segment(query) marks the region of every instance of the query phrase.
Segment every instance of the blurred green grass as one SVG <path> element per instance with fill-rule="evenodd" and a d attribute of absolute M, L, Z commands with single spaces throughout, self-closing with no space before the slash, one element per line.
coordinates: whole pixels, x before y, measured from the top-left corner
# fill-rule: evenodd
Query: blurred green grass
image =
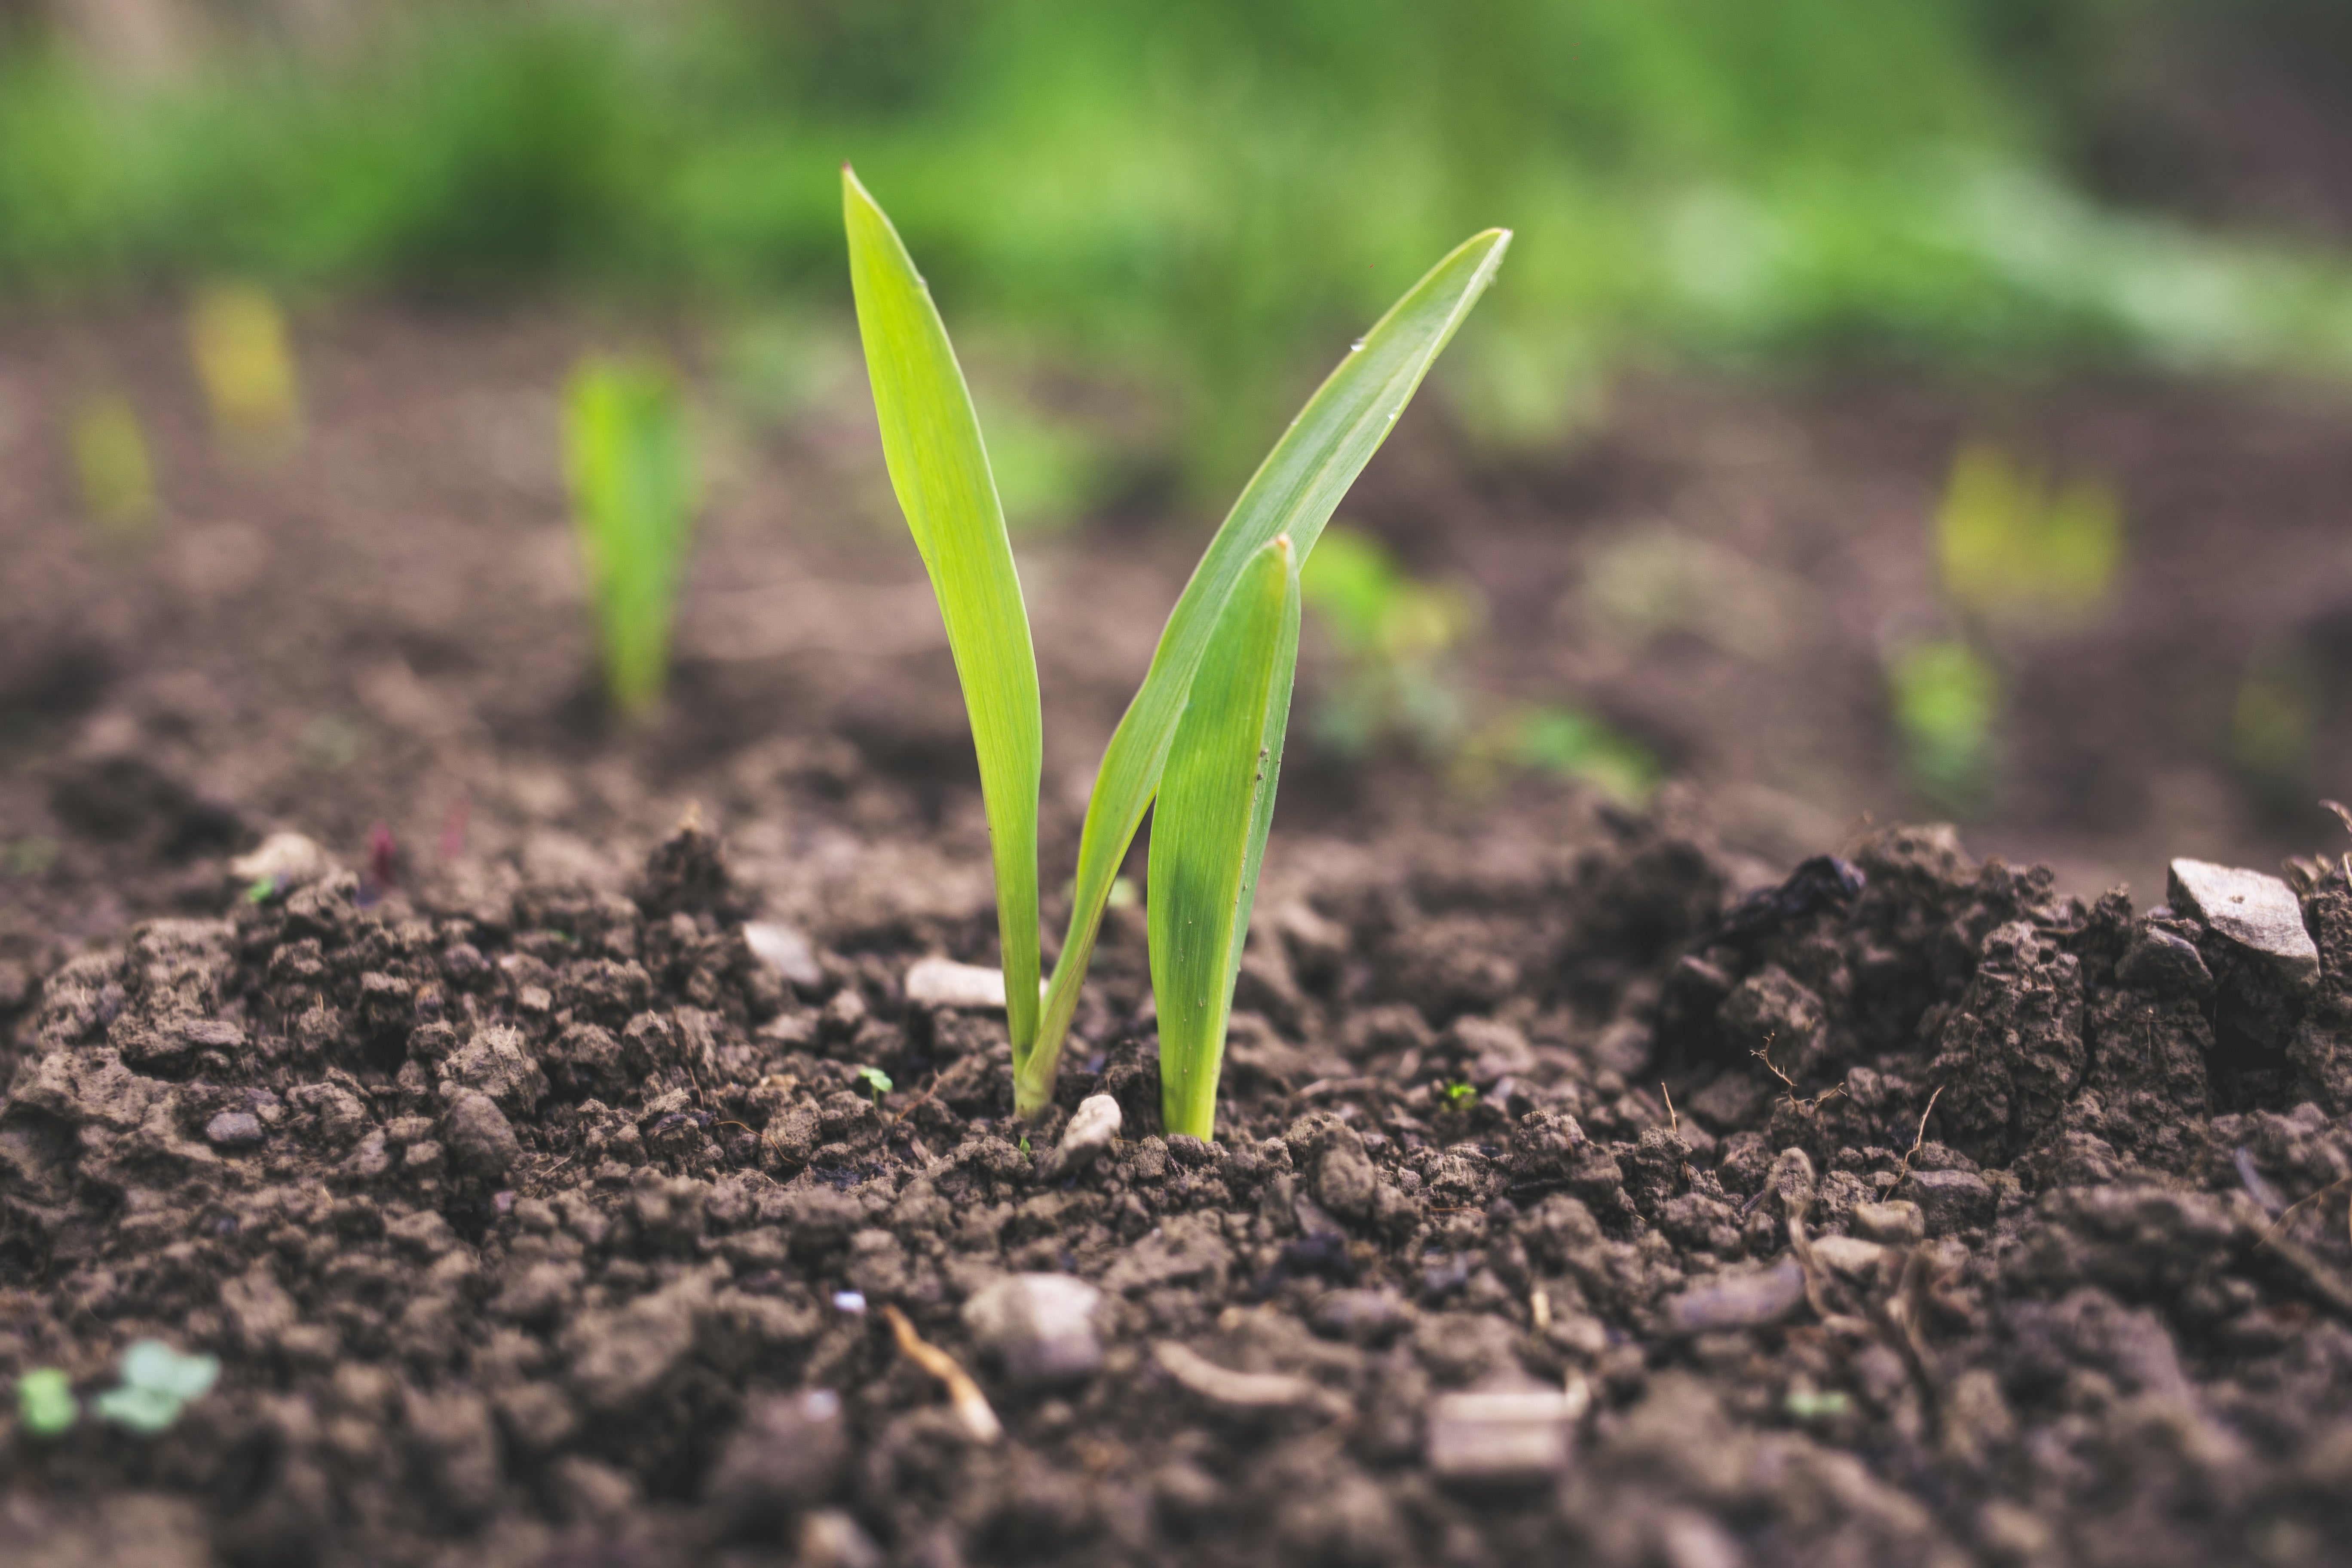
<path fill-rule="evenodd" d="M 1347 0 L 951 4 L 949 0 L 689 0 L 657 11 L 531 4 L 402 11 L 338 64 L 260 47 L 220 50 L 162 84 L 128 85 L 28 33 L 0 42 L 0 298 L 52 302 L 224 277 L 302 291 L 557 292 L 686 302 L 720 315 L 846 300 L 833 180 L 846 159 L 888 200 L 942 297 L 983 336 L 1145 384 L 1174 407 L 1192 479 L 1227 489 L 1309 381 L 1432 255 L 1487 223 L 1521 231 L 1500 287 L 1446 367 L 1443 391 L 1472 436 L 1503 445 L 1554 437 L 1629 363 L 1775 363 L 1858 353 L 1974 367 L 2122 361 L 2197 370 L 2341 372 L 2352 364 L 2352 266 L 2313 246 L 2214 235 L 2094 202 L 2063 178 L 2070 60 L 2143 6 L 2123 0 Z"/>

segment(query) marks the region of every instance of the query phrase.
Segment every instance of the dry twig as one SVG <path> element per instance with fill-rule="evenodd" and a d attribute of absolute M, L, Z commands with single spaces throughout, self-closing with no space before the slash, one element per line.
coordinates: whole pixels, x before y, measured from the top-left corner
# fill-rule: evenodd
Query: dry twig
<path fill-rule="evenodd" d="M 1891 1197 L 1911 1175 L 1911 1161 L 1924 1147 L 1925 1127 L 1944 1086 L 1938 1085 L 1931 1094 L 1929 1101 L 1923 1110 L 1914 1144 L 1902 1157 L 1895 1183 L 1886 1190 Z"/>
<path fill-rule="evenodd" d="M 946 1352 L 920 1338 L 903 1312 L 894 1304 L 883 1307 L 901 1353 L 942 1384 L 950 1397 L 951 1405 L 975 1440 L 991 1445 L 1002 1437 L 1002 1425 L 982 1391 L 956 1360 Z"/>
<path fill-rule="evenodd" d="M 1787 1089 L 1787 1100 L 1792 1108 L 1807 1111 L 1816 1111 L 1832 1099 L 1848 1092 L 1843 1084 L 1822 1091 L 1809 1101 L 1801 1099 L 1796 1083 L 1769 1058 L 1769 1052 L 1770 1040 L 1767 1045 L 1751 1052 Z"/>

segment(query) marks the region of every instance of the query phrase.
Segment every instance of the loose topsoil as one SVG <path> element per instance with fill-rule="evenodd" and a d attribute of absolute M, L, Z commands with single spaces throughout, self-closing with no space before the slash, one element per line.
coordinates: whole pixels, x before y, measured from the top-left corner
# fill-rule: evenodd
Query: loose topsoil
<path fill-rule="evenodd" d="M 153 1438 L 89 1420 L 53 1439 L 0 1426 L 0 1555 L 16 1563 L 1234 1563 L 1735 1564 L 2342 1563 L 2352 1506 L 2352 1262 L 2336 1184 L 2352 1168 L 2352 887 L 2332 871 L 2288 901 L 2317 943 L 2316 972 L 2177 909 L 2057 896 L 2048 873 L 1971 862 L 1948 829 L 1881 830 L 1756 891 L 1671 805 L 1575 850 L 1530 841 L 1371 854 L 1332 839 L 1295 843 L 1253 929 L 1215 1143 L 1161 1135 L 1141 926 L 1115 910 L 1048 1120 L 1013 1126 L 1002 1018 L 907 1004 L 902 977 L 920 954 L 984 955 L 988 913 L 838 921 L 799 952 L 697 824 L 681 825 L 624 884 L 468 864 L 402 889 L 294 860 L 268 890 L 220 887 L 213 911 L 151 921 L 38 977 L 16 1028 L 16 1074 L 0 1117 L 0 1372 L 58 1365 L 92 1392 L 138 1336 L 220 1357 L 221 1383 Z M 1099 1290 L 1092 1321 L 1030 1335 L 974 1306 L 1012 1274 L 1069 1276 Z M 1004 1430 L 984 1443 L 884 1322 L 889 1309 L 974 1375 Z M 1083 1169 L 1056 1158 L 1065 1115 L 1097 1092 L 1119 1101 L 1123 1137 Z"/>

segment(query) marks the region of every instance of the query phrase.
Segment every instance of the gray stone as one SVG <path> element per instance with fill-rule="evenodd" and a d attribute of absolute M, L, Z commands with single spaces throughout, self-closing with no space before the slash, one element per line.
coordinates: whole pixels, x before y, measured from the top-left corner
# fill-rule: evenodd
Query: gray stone
<path fill-rule="evenodd" d="M 494 1182 L 509 1171 L 520 1158 L 520 1142 L 507 1117 L 488 1096 L 470 1090 L 460 1092 L 450 1101 L 443 1121 L 442 1139 L 458 1171 L 482 1180 Z"/>
<path fill-rule="evenodd" d="M 2117 979 L 2124 986 L 2158 995 L 2185 995 L 2202 1000 L 2211 994 L 2214 985 L 2212 975 L 2194 943 L 2172 931 L 2144 922 L 2136 926 L 2116 971 Z"/>
<path fill-rule="evenodd" d="M 1360 1344 L 1374 1344 L 1389 1339 L 1411 1325 L 1413 1313 L 1398 1291 L 1387 1289 L 1337 1289 L 1323 1297 L 1315 1306 L 1314 1324 L 1318 1331 Z"/>
<path fill-rule="evenodd" d="M 850 1442 L 837 1394 L 826 1388 L 768 1397 L 754 1403 L 711 1470 L 706 1495 L 716 1510 L 737 1531 L 772 1524 L 790 1513 L 824 1501 L 839 1489 L 850 1458 Z"/>
<path fill-rule="evenodd" d="M 1927 1234 L 1926 1220 L 1918 1205 L 1906 1200 L 1895 1200 L 1857 1205 L 1850 1216 L 1853 1228 L 1866 1239 L 1889 1246 L 1906 1246 L 1923 1239 Z"/>
<path fill-rule="evenodd" d="M 315 841 L 297 833 L 281 832 L 269 835 L 257 849 L 230 862 L 231 874 L 247 886 L 267 881 L 280 891 L 331 878 L 340 868 Z"/>
<path fill-rule="evenodd" d="M 926 958 L 910 966 L 904 979 L 904 995 L 909 1005 L 931 1009 L 1001 1010 L 1006 1007 L 1006 981 L 1002 970 L 965 964 L 940 958 Z"/>
<path fill-rule="evenodd" d="M 1073 1115 L 1055 1152 L 1050 1174 L 1074 1174 L 1087 1168 L 1116 1140 L 1123 1125 L 1123 1114 L 1117 1100 L 1108 1094 L 1097 1094 L 1083 1100 Z"/>
<path fill-rule="evenodd" d="M 749 922 L 742 929 L 743 942 L 751 954 L 794 986 L 810 991 L 822 985 L 824 976 L 813 946 L 805 935 L 793 927 L 775 922 Z"/>
<path fill-rule="evenodd" d="M 205 1129 L 205 1136 L 214 1145 L 224 1148 L 249 1148 L 262 1143 L 266 1135 L 265 1129 L 257 1117 L 247 1111 L 225 1111 L 211 1117 Z"/>
<path fill-rule="evenodd" d="M 1075 1381 L 1091 1374 L 1102 1361 L 1103 1348 L 1096 1325 L 1103 1297 L 1094 1286 L 1064 1274 L 1024 1273 L 999 1279 L 972 1297 L 962 1308 L 962 1319 L 979 1346 L 996 1359 L 1014 1383 L 1040 1384 Z"/>
<path fill-rule="evenodd" d="M 2175 908 L 2198 919 L 2216 933 L 2265 959 L 2289 978 L 2306 984 L 2316 980 L 2320 963 L 2317 949 L 2304 922 L 2301 906 L 2293 890 L 2279 877 L 2181 858 L 2170 863 L 2168 893 Z"/>
<path fill-rule="evenodd" d="M 1759 1327 L 1774 1323 L 1796 1310 L 1806 1300 L 1803 1270 L 1794 1260 L 1787 1260 L 1765 1269 L 1726 1271 L 1675 1295 L 1665 1303 L 1668 1330 L 1683 1336 Z"/>
<path fill-rule="evenodd" d="M 445 1100 L 454 1100 L 461 1090 L 471 1090 L 487 1096 L 509 1116 L 530 1114 L 548 1090 L 547 1079 L 537 1061 L 528 1053 L 522 1035 L 515 1029 L 501 1026 L 486 1026 L 476 1029 L 467 1042 L 441 1064 L 441 1090 Z"/>
<path fill-rule="evenodd" d="M 1444 1479 L 1467 1483 L 1540 1482 L 1567 1469 L 1576 1406 L 1566 1394 L 1554 1390 L 1533 1389 L 1525 1391 L 1454 1393 L 1441 1395 L 1432 1402 L 1425 1432 L 1425 1457 L 1431 1470 Z"/>
<path fill-rule="evenodd" d="M 1930 1236 L 1945 1236 L 1990 1224 L 1995 1215 L 1997 1198 L 1990 1185 L 1976 1173 L 1956 1170 L 1914 1172 L 1907 1184 Z"/>

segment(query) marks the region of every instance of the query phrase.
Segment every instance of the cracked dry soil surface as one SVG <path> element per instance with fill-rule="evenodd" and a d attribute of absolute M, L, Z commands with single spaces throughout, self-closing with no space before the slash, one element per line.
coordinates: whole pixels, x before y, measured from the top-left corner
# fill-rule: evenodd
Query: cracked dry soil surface
<path fill-rule="evenodd" d="M 1331 1563 L 1717 1565 L 2329 1563 L 2352 1538 L 2352 1258 L 2335 1187 L 2352 1168 L 2352 889 L 2336 874 L 2292 892 L 2317 963 L 2259 948 L 2220 915 L 2056 898 L 2047 873 L 1970 863 L 1948 829 L 1886 830 L 1745 900 L 1700 837 L 1655 820 L 1497 877 L 1430 856 L 1295 861 L 1253 934 L 1216 1143 L 1161 1136 L 1140 922 L 1115 910 L 1054 1112 L 1022 1142 L 1000 1017 L 908 1006 L 901 978 L 927 952 L 983 958 L 985 921 L 816 931 L 810 953 L 776 942 L 709 836 L 682 827 L 625 892 L 496 874 L 362 904 L 355 878 L 330 874 L 213 917 L 158 920 L 36 977 L 8 1026 L 15 1072 L 0 1111 L 0 1373 L 61 1366 L 87 1395 L 142 1335 L 221 1358 L 220 1384 L 153 1439 L 90 1421 L 41 1440 L 0 1414 L 0 1558 L 16 1564 Z M 1003 1430 L 990 1443 L 893 1334 L 892 1314 L 971 1373 Z M 1086 1164 L 1056 1152 L 1068 1112 L 1098 1092 L 1123 1108 L 1123 1137 Z"/>

